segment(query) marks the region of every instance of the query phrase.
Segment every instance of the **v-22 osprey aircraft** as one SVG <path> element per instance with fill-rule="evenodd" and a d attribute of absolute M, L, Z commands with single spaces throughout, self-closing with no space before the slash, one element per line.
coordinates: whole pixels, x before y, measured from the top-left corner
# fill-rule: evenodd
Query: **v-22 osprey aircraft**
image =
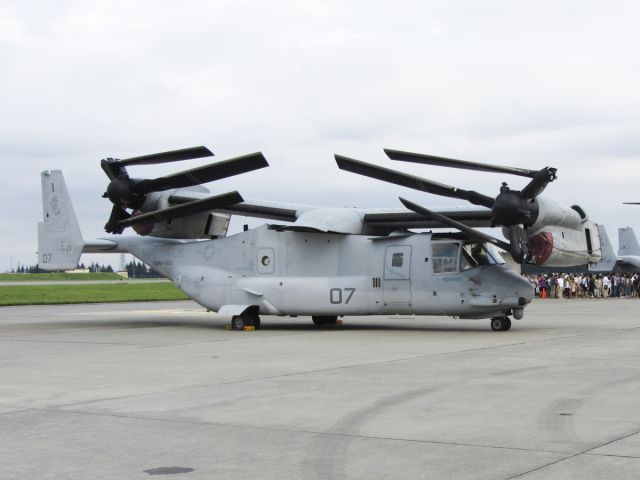
<path fill-rule="evenodd" d="M 105 229 L 112 236 L 86 241 L 82 236 L 61 170 L 42 171 L 43 221 L 38 224 L 39 267 L 48 271 L 75 268 L 82 253 L 130 253 L 171 280 L 192 299 L 208 309 L 231 318 L 231 328 L 260 327 L 260 315 L 310 316 L 316 325 L 335 324 L 339 316 L 392 314 L 447 315 L 465 319 L 489 318 L 493 331 L 511 329 L 510 315 L 520 320 L 533 296 L 533 286 L 505 264 L 496 247 L 507 250 L 517 262 L 556 266 L 577 265 L 600 260 L 600 244 L 596 226 L 579 206 L 567 207 L 538 196 L 556 176 L 556 169 L 526 170 L 385 149 L 390 159 L 456 168 L 523 176 L 532 179 L 521 191 L 512 190 L 504 182 L 496 198 L 337 155 L 336 161 L 340 169 L 425 192 L 468 201 L 475 205 L 467 209 L 430 209 L 401 197 L 405 209 L 375 209 L 320 207 L 244 199 L 237 191 L 212 196 L 201 184 L 269 166 L 260 152 L 152 179 L 130 178 L 126 167 L 164 163 L 214 155 L 205 146 L 125 159 L 104 159 L 100 164 L 110 180 L 104 196 L 114 204 Z M 271 223 L 228 236 L 229 217 L 234 214 L 269 219 Z M 476 227 L 502 227 L 508 242 L 478 231 Z M 452 233 L 414 232 L 408 229 L 443 228 L 458 230 Z M 126 227 L 133 227 L 139 235 L 121 236 Z"/>

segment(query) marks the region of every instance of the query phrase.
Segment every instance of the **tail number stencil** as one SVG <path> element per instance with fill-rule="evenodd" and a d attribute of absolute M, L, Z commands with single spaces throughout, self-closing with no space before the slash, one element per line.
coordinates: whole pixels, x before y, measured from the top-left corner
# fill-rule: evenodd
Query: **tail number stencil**
<path fill-rule="evenodd" d="M 356 288 L 333 288 L 329 290 L 330 304 L 348 304 L 350 301 L 356 290 Z"/>

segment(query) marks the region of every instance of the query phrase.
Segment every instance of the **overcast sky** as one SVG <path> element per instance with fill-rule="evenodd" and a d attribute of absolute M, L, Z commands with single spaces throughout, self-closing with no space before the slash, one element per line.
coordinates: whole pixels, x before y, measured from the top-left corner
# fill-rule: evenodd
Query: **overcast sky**
<path fill-rule="evenodd" d="M 46 169 L 63 169 L 85 238 L 100 237 L 111 207 L 101 196 L 108 182 L 99 165 L 100 158 L 132 156 L 206 144 L 219 160 L 261 150 L 272 167 L 209 186 L 215 192 L 238 189 L 244 197 L 330 205 L 397 207 L 399 193 L 428 206 L 460 203 L 381 183 L 338 170 L 332 156 L 339 153 L 496 196 L 501 180 L 522 188 L 527 179 L 399 163 L 386 159 L 382 147 L 530 168 L 558 167 L 558 178 L 544 193 L 566 204 L 580 204 L 595 220 L 605 225 L 615 244 L 619 226 L 640 227 L 640 207 L 622 206 L 622 201 L 640 201 L 640 27 L 640 3 L 631 0 L 441 1 L 201 1 L 71 0 L 51 1 L 5 0 L 0 3 L 0 83 L 1 101 L 0 155 L 4 174 L 0 200 L 1 270 L 37 262 L 36 223 L 42 218 L 39 173 Z M 196 160 L 179 165 L 130 167 L 132 176 L 151 177 L 204 163 Z"/>

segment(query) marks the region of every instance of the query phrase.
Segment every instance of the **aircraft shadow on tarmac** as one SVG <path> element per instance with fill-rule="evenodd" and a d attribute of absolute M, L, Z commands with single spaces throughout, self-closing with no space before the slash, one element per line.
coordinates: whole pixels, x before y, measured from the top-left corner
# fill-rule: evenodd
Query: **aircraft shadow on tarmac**
<path fill-rule="evenodd" d="M 334 332 L 347 331 L 440 332 L 457 332 L 462 333 L 485 332 L 494 334 L 487 323 L 482 321 L 460 321 L 452 320 L 450 325 L 434 324 L 428 320 L 412 319 L 402 319 L 400 324 L 398 319 L 389 319 L 387 324 L 375 323 L 360 320 L 351 322 L 347 318 L 344 324 L 316 326 L 312 324 L 310 318 L 300 318 L 299 320 L 281 321 L 264 321 L 256 332 L 228 332 L 238 335 L 265 332 Z M 170 328 L 212 330 L 226 330 L 229 322 L 225 319 L 176 319 L 160 318 L 130 319 L 126 320 L 114 319 L 110 320 L 106 319 L 82 321 L 57 321 L 42 323 L 38 325 L 48 329 L 89 329 L 93 330 L 104 329 L 131 329 Z M 517 330 L 530 329 L 518 325 Z"/>

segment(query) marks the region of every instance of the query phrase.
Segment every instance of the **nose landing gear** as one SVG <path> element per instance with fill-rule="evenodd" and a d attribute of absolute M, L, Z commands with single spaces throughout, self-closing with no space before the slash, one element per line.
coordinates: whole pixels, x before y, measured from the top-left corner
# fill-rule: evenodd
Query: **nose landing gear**
<path fill-rule="evenodd" d="M 511 320 L 506 316 L 501 317 L 493 317 L 490 324 L 493 331 L 508 331 L 511 327 Z"/>

